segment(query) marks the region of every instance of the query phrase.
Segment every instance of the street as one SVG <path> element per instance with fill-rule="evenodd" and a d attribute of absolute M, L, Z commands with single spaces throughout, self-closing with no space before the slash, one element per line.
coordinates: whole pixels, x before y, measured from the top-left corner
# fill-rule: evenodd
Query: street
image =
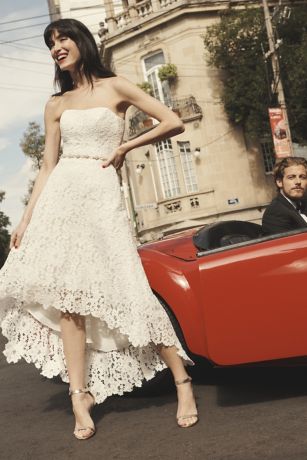
<path fill-rule="evenodd" d="M 206 366 L 199 365 L 192 370 L 200 418 L 200 422 L 193 428 L 184 430 L 177 427 L 175 422 L 176 400 L 171 381 L 166 373 L 164 381 L 156 383 L 154 390 L 136 391 L 123 397 L 113 397 L 94 409 L 94 417 L 97 427 L 97 433 L 91 440 L 82 442 L 73 438 L 73 419 L 66 385 L 58 379 L 48 380 L 42 377 L 34 367 L 23 362 L 9 366 L 1 353 L 0 363 L 1 375 L 1 419 L 0 423 L 1 459 L 8 460 L 63 460 L 67 459 L 144 460 L 307 460 L 307 371 L 303 368 L 246 368 L 206 370 Z M 1 339 L 1 351 L 5 341 Z"/>

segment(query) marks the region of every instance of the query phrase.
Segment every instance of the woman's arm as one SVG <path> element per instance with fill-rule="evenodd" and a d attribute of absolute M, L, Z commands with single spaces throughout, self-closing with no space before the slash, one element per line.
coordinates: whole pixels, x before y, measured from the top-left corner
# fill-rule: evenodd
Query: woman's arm
<path fill-rule="evenodd" d="M 60 143 L 60 136 L 59 117 L 57 108 L 58 104 L 54 97 L 48 101 L 46 105 L 44 118 L 45 124 L 45 147 L 42 165 L 36 178 L 34 186 L 27 206 L 20 222 L 16 229 L 13 232 L 11 236 L 10 248 L 14 247 L 18 248 L 26 228 L 31 219 L 32 213 L 38 198 L 44 187 L 50 174 L 57 163 L 58 159 Z"/>
<path fill-rule="evenodd" d="M 121 105 L 127 109 L 131 104 L 146 113 L 150 116 L 160 121 L 158 125 L 146 133 L 121 145 L 108 161 L 104 165 L 105 167 L 112 163 L 118 170 L 122 165 L 126 154 L 131 150 L 138 147 L 156 142 L 176 135 L 182 133 L 185 129 L 184 125 L 177 115 L 171 110 L 159 101 L 145 93 L 138 87 L 122 77 L 116 77 L 114 84 L 114 88 L 121 101 Z"/>

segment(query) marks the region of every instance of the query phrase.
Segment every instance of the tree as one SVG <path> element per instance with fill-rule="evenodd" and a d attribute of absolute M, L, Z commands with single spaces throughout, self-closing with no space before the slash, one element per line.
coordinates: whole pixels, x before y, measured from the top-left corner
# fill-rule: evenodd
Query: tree
<path fill-rule="evenodd" d="M 42 162 L 44 146 L 45 142 L 45 137 L 42 133 L 40 125 L 35 122 L 30 122 L 27 129 L 23 135 L 23 137 L 20 143 L 20 146 L 24 154 L 32 160 L 34 171 L 39 170 Z M 28 192 L 23 201 L 25 205 L 28 203 L 34 184 L 34 180 L 30 180 L 28 186 Z"/>
<path fill-rule="evenodd" d="M 10 236 L 8 231 L 7 228 L 10 224 L 10 221 L 8 217 L 1 211 L 0 212 L 0 266 L 1 268 L 6 259 L 9 249 Z M 5 196 L 5 192 L 1 191 L 0 192 L 0 203 L 4 200 Z"/>
<path fill-rule="evenodd" d="M 292 8 L 292 13 L 289 20 L 279 26 L 279 34 L 283 39 L 283 44 L 281 50 L 281 57 L 280 62 L 282 75 L 286 97 L 290 125 L 292 133 L 292 137 L 295 142 L 302 144 L 307 144 L 307 85 L 306 80 L 307 58 L 307 4 Z"/>
<path fill-rule="evenodd" d="M 277 105 L 276 94 L 272 94 L 271 90 L 272 72 L 270 62 L 265 63 L 263 56 L 263 49 L 268 50 L 267 39 L 262 8 L 249 8 L 243 11 L 231 11 L 222 14 L 220 22 L 208 28 L 204 37 L 204 45 L 207 50 L 209 64 L 220 69 L 223 83 L 221 98 L 230 121 L 243 127 L 246 133 L 254 137 L 258 137 L 270 132 L 268 116 L 268 107 L 273 107 Z M 278 26 L 279 37 L 283 39 L 283 44 L 279 47 L 281 69 L 288 109 L 288 114 L 293 140 L 302 143 L 307 142 L 307 96 L 306 73 L 307 55 L 306 51 L 307 37 L 306 31 L 307 17 L 307 5 L 293 6 L 293 13 L 287 22 Z"/>

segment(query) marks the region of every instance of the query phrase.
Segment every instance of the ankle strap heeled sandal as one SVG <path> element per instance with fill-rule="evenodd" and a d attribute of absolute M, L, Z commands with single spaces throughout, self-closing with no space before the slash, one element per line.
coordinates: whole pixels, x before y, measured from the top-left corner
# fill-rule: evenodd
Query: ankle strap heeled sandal
<path fill-rule="evenodd" d="M 199 420 L 198 418 L 198 414 L 196 413 L 194 414 L 189 414 L 177 417 L 177 423 L 180 428 L 186 428 L 194 426 Z M 190 383 L 192 382 L 192 378 L 189 376 L 182 380 L 175 380 L 175 385 L 178 386 L 184 384 Z M 194 418 L 197 419 L 191 422 L 192 423 L 184 424 L 184 425 L 179 422 L 184 421 L 190 418 Z"/>
<path fill-rule="evenodd" d="M 189 375 L 188 377 L 182 380 L 175 380 L 175 382 L 176 386 L 184 384 L 191 382 L 192 382 L 192 379 Z"/>
<path fill-rule="evenodd" d="M 74 432 L 74 436 L 79 440 L 86 440 L 92 437 L 96 432 L 96 431 L 95 427 L 93 427 L 87 426 L 89 427 L 75 429 Z M 69 389 L 69 396 L 80 394 L 90 394 L 90 395 L 93 399 L 93 403 L 92 408 L 95 404 L 95 399 L 91 392 L 84 388 L 83 389 L 79 389 L 73 390 Z M 84 436 L 78 434 L 83 431 L 89 431 L 89 434 Z"/>

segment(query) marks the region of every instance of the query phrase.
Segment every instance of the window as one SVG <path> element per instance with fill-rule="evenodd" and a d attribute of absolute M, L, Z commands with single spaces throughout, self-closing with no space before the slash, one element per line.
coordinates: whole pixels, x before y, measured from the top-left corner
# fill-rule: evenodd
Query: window
<path fill-rule="evenodd" d="M 167 102 L 170 98 L 170 91 L 169 86 L 167 81 L 161 82 L 158 76 L 158 71 L 161 66 L 165 64 L 164 53 L 161 51 L 158 52 L 144 59 L 144 74 L 145 80 L 149 82 L 152 86 L 153 90 L 153 94 L 155 98 L 163 102 Z"/>
<path fill-rule="evenodd" d="M 164 198 L 169 198 L 180 195 L 180 189 L 175 160 L 172 148 L 172 144 L 170 139 L 159 142 L 155 144 L 162 186 Z"/>
<path fill-rule="evenodd" d="M 272 172 L 275 164 L 275 156 L 273 144 L 271 141 L 266 140 L 260 142 L 263 159 L 264 162 L 265 172 L 268 173 Z"/>
<path fill-rule="evenodd" d="M 195 169 L 193 160 L 190 146 L 190 142 L 178 142 L 180 156 L 186 188 L 187 193 L 192 193 L 198 191 L 198 187 L 197 182 Z"/>

